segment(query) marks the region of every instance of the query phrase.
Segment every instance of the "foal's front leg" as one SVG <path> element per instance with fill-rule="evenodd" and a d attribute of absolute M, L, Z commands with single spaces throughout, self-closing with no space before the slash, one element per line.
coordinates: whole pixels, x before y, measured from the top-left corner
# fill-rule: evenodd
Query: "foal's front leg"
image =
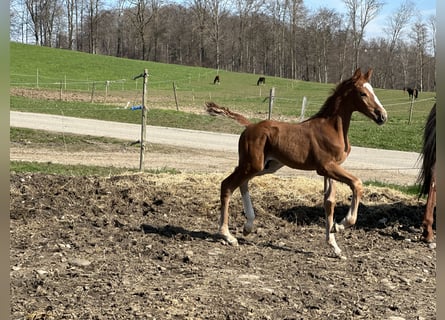
<path fill-rule="evenodd" d="M 325 209 L 327 217 L 327 224 L 326 228 L 330 227 L 329 232 L 327 229 L 327 238 L 328 242 L 334 249 L 337 256 L 344 258 L 341 254 L 341 252 L 336 243 L 332 232 L 338 232 L 355 224 L 357 219 L 358 208 L 363 191 L 362 181 L 349 173 L 336 163 L 330 163 L 321 170 L 317 171 L 320 175 L 321 172 L 325 179 Z M 348 213 L 339 224 L 333 222 L 333 215 L 335 204 L 335 189 L 332 179 L 339 181 L 348 185 L 352 191 L 352 198 L 350 207 Z"/>
<path fill-rule="evenodd" d="M 330 178 L 324 177 L 324 205 L 326 220 L 326 240 L 329 245 L 333 248 L 334 252 L 337 257 L 344 258 L 341 254 L 341 250 L 336 243 L 335 234 L 336 229 L 334 223 L 334 219 L 335 199 L 336 191 L 335 184 L 334 180 Z"/>

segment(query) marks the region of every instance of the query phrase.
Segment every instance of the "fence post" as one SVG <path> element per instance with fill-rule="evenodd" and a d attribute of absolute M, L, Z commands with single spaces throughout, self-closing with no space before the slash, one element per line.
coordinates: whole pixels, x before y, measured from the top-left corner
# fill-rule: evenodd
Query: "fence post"
<path fill-rule="evenodd" d="M 176 106 L 176 110 L 179 111 L 177 97 L 176 89 L 176 85 L 174 81 L 173 82 L 173 87 L 175 102 Z"/>
<path fill-rule="evenodd" d="M 108 79 L 106 82 L 105 94 L 104 103 L 106 103 L 107 99 L 108 93 L 110 82 Z"/>
<path fill-rule="evenodd" d="M 300 118 L 300 122 L 304 120 L 304 115 L 307 104 L 307 98 L 308 97 L 304 96 L 302 101 L 302 105 Z"/>
<path fill-rule="evenodd" d="M 91 103 L 93 103 L 94 99 L 95 87 L 95 83 L 94 81 L 92 85 L 91 98 Z"/>
<path fill-rule="evenodd" d="M 271 117 L 273 105 L 273 102 L 275 93 L 275 89 L 273 86 L 270 90 L 269 103 L 269 111 L 268 118 L 270 121 Z"/>
<path fill-rule="evenodd" d="M 144 168 L 144 161 L 145 149 L 146 127 L 146 119 L 147 117 L 146 100 L 147 82 L 148 72 L 145 68 L 143 73 L 133 78 L 134 81 L 138 78 L 143 77 L 143 87 L 142 100 L 141 125 L 141 129 L 140 150 L 140 156 L 139 171 L 143 172 Z"/>

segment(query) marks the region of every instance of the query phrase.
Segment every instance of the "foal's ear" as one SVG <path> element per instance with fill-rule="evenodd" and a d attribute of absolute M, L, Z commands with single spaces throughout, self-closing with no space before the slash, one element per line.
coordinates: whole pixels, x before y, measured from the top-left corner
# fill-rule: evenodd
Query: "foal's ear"
<path fill-rule="evenodd" d="M 362 75 L 361 70 L 359 67 L 354 73 L 353 78 L 352 76 L 353 81 L 357 81 Z"/>
<path fill-rule="evenodd" d="M 367 81 L 371 78 L 373 71 L 373 70 L 371 67 L 364 76 L 365 80 Z"/>

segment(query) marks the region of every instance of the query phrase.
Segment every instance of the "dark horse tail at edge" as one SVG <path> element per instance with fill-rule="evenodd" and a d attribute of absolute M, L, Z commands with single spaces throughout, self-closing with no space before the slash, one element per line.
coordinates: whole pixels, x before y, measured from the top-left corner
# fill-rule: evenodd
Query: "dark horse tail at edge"
<path fill-rule="evenodd" d="M 419 197 L 423 196 L 427 196 L 427 201 L 422 224 L 423 229 L 422 240 L 426 242 L 431 242 L 433 238 L 433 232 L 432 227 L 434 220 L 434 209 L 436 205 L 436 173 L 435 169 L 436 159 L 436 104 L 434 104 L 427 119 L 423 137 L 423 144 L 421 153 L 422 161 L 422 166 L 418 178 L 418 182 L 420 186 Z"/>

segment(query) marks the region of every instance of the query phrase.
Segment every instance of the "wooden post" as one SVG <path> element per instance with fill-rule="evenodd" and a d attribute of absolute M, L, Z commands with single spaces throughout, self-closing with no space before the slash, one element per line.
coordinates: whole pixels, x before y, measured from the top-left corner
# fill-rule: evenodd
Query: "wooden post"
<path fill-rule="evenodd" d="M 110 82 L 108 79 L 106 82 L 105 94 L 104 103 L 106 103 L 107 99 L 109 86 Z"/>
<path fill-rule="evenodd" d="M 177 98 L 176 87 L 174 80 L 173 83 L 173 87 L 175 102 L 176 106 L 176 110 L 179 111 Z"/>
<path fill-rule="evenodd" d="M 91 102 L 92 104 L 94 100 L 95 86 L 95 82 L 93 82 L 92 87 L 91 98 Z"/>
<path fill-rule="evenodd" d="M 300 122 L 304 120 L 305 109 L 306 109 L 307 104 L 307 100 L 306 96 L 304 96 L 302 102 L 301 112 L 300 117 Z"/>
<path fill-rule="evenodd" d="M 133 78 L 133 80 L 135 80 L 141 77 L 143 77 L 143 87 L 141 115 L 141 129 L 140 150 L 140 156 L 139 171 L 143 172 L 144 168 L 144 159 L 145 151 L 146 129 L 146 121 L 147 115 L 146 100 L 147 82 L 148 72 L 145 68 L 143 73 Z"/>
<path fill-rule="evenodd" d="M 60 87 L 59 96 L 59 100 L 62 101 L 63 97 L 63 84 L 61 80 L 60 82 Z"/>
<path fill-rule="evenodd" d="M 142 102 L 141 133 L 141 139 L 140 158 L 140 162 L 139 171 L 143 171 L 144 169 L 144 159 L 145 151 L 146 129 L 146 122 L 147 114 L 146 101 L 147 83 L 147 79 L 148 73 L 147 69 L 144 69 L 143 80 L 143 93 Z"/>
<path fill-rule="evenodd" d="M 273 102 L 275 93 L 275 89 L 273 86 L 270 90 L 269 103 L 269 111 L 268 118 L 270 121 L 271 117 L 273 105 Z"/>

